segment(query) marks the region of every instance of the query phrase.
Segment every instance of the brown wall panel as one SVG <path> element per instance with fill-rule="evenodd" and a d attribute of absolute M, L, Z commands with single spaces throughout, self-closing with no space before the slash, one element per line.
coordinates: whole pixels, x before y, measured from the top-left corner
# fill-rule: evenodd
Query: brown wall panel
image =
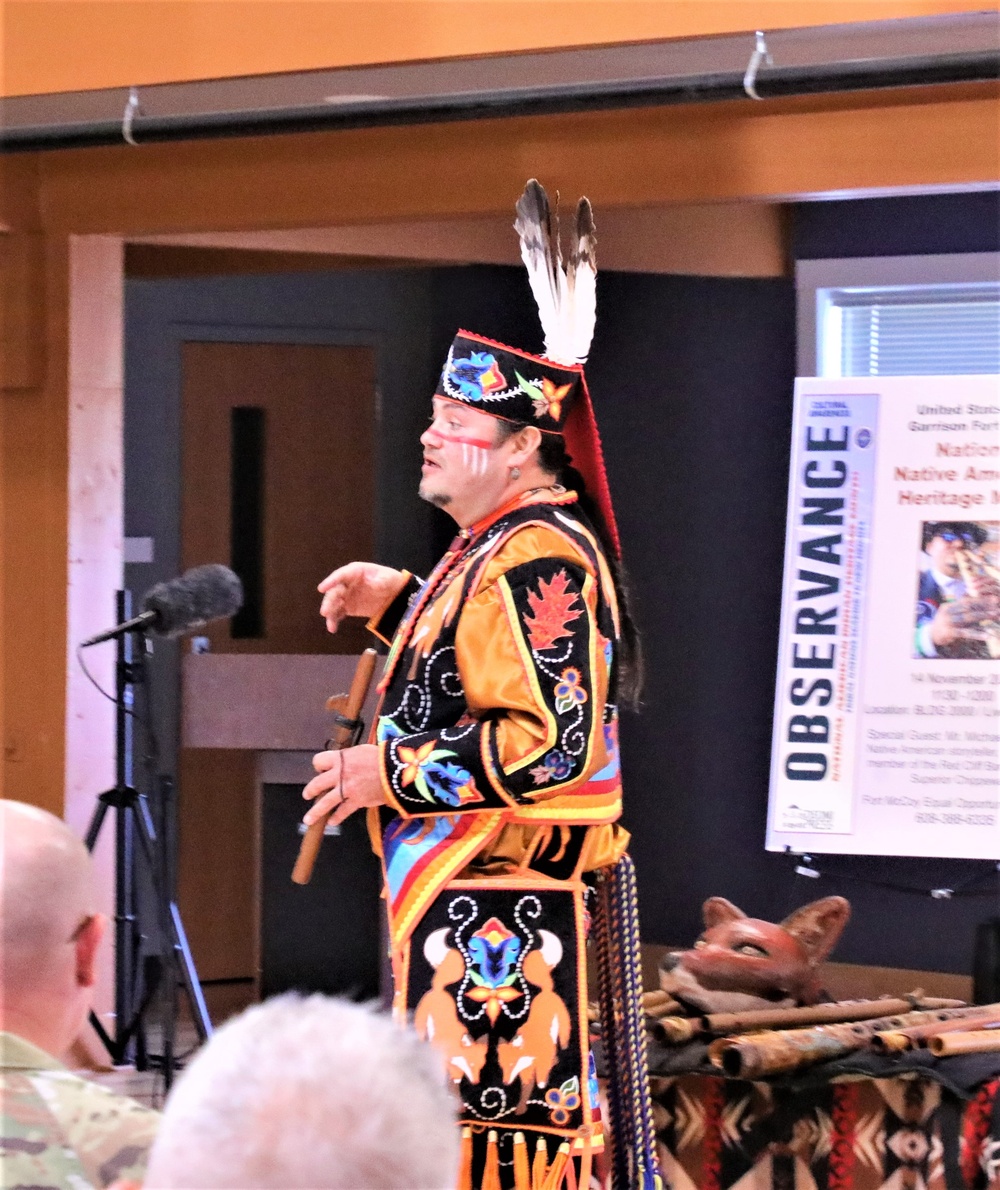
<path fill-rule="evenodd" d="M 39 230 L 42 225 L 40 215 L 38 182 L 39 178 L 39 157 L 33 154 L 17 154 L 0 157 L 0 231 L 6 231 L 10 229 Z"/>
<path fill-rule="evenodd" d="M 262 271 L 312 271 L 318 268 L 381 268 L 429 263 L 479 263 L 520 265 L 521 259 L 509 212 L 470 219 L 395 221 L 348 226 L 257 231 L 192 232 L 156 237 L 130 244 L 126 250 L 127 275 L 163 276 Z M 775 203 L 715 202 L 650 207 L 602 208 L 599 214 L 601 268 L 607 270 L 677 273 L 690 275 L 778 276 L 787 274 L 785 205 Z"/>
<path fill-rule="evenodd" d="M 68 383 L 68 240 L 52 235 L 31 265 L 30 284 L 46 292 L 45 317 L 39 321 L 47 358 L 44 385 L 1 393 L 4 407 L 0 451 L 0 477 L 4 490 L 1 533 L 4 582 L 2 660 L 4 692 L 4 795 L 62 813 L 64 796 L 67 581 Z"/>
<path fill-rule="evenodd" d="M 46 350 L 44 316 L 44 265 L 45 243 L 42 233 L 19 230 L 0 234 L 0 276 L 4 280 L 0 301 L 0 387 L 4 390 L 20 390 L 37 388 L 44 382 Z"/>
<path fill-rule="evenodd" d="M 205 981 L 254 977 L 257 951 L 257 820 L 254 753 L 230 750 L 186 749 L 181 752 L 179 794 L 178 902 L 200 979 Z"/>
<path fill-rule="evenodd" d="M 39 387 L 44 379 L 45 357 L 44 287 L 45 249 L 39 206 L 38 158 L 30 154 L 0 159 L 0 310 L 0 389 L 19 389 Z"/>

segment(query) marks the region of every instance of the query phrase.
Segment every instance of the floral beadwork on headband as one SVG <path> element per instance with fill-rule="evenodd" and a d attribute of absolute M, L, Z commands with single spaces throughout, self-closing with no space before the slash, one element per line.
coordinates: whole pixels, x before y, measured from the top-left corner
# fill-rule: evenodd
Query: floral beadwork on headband
<path fill-rule="evenodd" d="M 511 421 L 531 423 L 546 431 L 561 431 L 580 386 L 581 369 L 577 366 L 565 366 L 462 331 L 453 341 L 437 389 L 437 394 Z"/>
<path fill-rule="evenodd" d="M 493 393 L 504 390 L 507 386 L 507 382 L 498 365 L 494 355 L 483 352 L 472 352 L 469 358 L 455 358 L 450 354 L 446 370 L 449 378 L 465 399 L 476 402 Z"/>

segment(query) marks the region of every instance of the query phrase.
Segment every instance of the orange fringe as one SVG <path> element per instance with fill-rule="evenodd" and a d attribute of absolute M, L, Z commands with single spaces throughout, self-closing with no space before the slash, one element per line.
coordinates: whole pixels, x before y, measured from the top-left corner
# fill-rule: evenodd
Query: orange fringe
<path fill-rule="evenodd" d="M 480 1190 L 501 1190 L 499 1167 L 498 1136 L 496 1131 L 491 1130 L 488 1134 L 487 1150 L 484 1171 Z"/>
<path fill-rule="evenodd" d="M 566 1190 L 578 1190 L 575 1161 L 571 1156 L 565 1167 L 564 1175 Z"/>
<path fill-rule="evenodd" d="M 568 1142 L 564 1142 L 559 1147 L 547 1174 L 542 1190 L 559 1190 L 563 1185 L 563 1176 L 570 1152 L 570 1146 Z"/>
<path fill-rule="evenodd" d="M 531 1178 L 528 1158 L 526 1138 L 523 1132 L 515 1132 L 513 1140 L 513 1165 L 515 1190 L 532 1190 Z"/>
<path fill-rule="evenodd" d="M 473 1145 L 471 1128 L 463 1127 L 461 1131 L 460 1160 L 457 1190 L 472 1190 L 472 1161 Z"/>
<path fill-rule="evenodd" d="M 541 1136 L 537 1141 L 532 1168 L 532 1190 L 543 1190 L 548 1166 L 548 1157 L 546 1140 Z"/>

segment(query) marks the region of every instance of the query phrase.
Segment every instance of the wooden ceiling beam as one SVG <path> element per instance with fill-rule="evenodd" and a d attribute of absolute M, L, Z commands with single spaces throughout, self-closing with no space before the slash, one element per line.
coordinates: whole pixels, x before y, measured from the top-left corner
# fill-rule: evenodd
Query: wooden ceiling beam
<path fill-rule="evenodd" d="M 333 226 L 393 220 L 438 219 L 506 214 L 526 178 L 535 175 L 571 199 L 586 192 L 600 209 L 682 203 L 784 200 L 817 196 L 957 189 L 995 185 L 1000 177 L 1000 91 L 994 83 L 767 101 L 646 108 L 250 138 L 58 151 L 38 155 L 43 220 L 47 228 L 75 233 L 143 234 Z"/>

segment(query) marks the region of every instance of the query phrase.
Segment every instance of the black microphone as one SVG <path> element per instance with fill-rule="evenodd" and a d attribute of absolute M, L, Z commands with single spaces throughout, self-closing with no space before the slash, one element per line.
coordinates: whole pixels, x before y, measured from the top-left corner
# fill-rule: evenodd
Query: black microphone
<path fill-rule="evenodd" d="M 84 641 L 78 647 L 85 648 L 134 631 L 151 631 L 159 636 L 175 637 L 217 619 L 230 617 L 240 609 L 243 603 L 243 588 L 239 577 L 229 568 L 220 564 L 208 564 L 190 569 L 183 575 L 168 582 L 156 584 L 144 597 L 142 614 Z"/>

